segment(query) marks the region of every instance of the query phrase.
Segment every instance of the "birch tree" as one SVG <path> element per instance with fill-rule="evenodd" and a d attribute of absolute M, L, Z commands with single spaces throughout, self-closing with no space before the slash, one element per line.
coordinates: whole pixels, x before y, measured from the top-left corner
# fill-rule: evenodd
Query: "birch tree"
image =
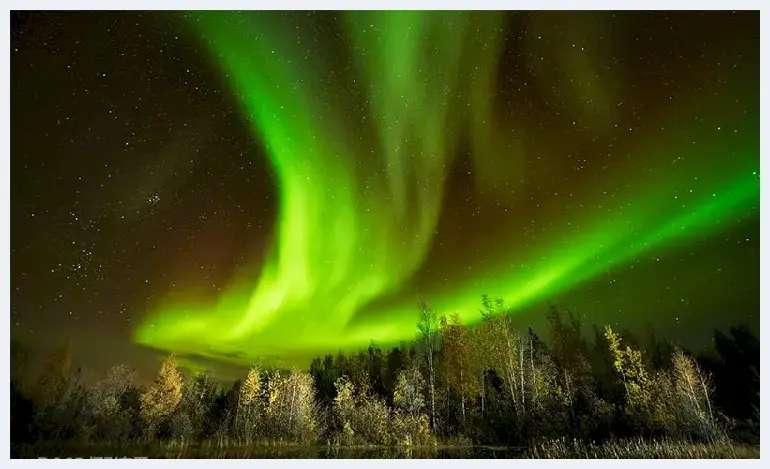
<path fill-rule="evenodd" d="M 468 329 L 462 325 L 458 314 L 454 313 L 450 319 L 442 318 L 442 324 L 443 348 L 449 388 L 460 396 L 460 408 L 463 422 L 466 418 L 466 399 L 478 394 L 478 375 L 473 372 L 472 363 L 470 338 Z"/>
<path fill-rule="evenodd" d="M 424 355 L 428 373 L 428 382 L 431 410 L 431 421 L 434 432 L 437 427 L 435 400 L 435 362 L 437 342 L 439 330 L 439 326 L 435 311 L 429 307 L 423 299 L 419 299 L 420 319 L 418 326 L 421 336 L 421 341 L 424 348 Z"/>

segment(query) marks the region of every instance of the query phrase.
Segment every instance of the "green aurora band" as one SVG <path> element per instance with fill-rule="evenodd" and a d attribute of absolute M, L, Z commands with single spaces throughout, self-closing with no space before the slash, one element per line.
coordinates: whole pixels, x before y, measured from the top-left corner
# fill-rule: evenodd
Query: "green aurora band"
<path fill-rule="evenodd" d="M 418 312 L 414 295 L 399 295 L 423 265 L 436 235 L 447 179 L 463 135 L 470 139 L 476 183 L 491 192 L 504 180 L 519 181 L 527 168 L 527 156 L 520 148 L 515 122 L 496 122 L 494 113 L 495 73 L 501 51 L 503 16 L 495 13 L 362 12 L 345 14 L 342 28 L 348 53 L 357 66 L 348 79 L 334 72 L 340 51 L 310 52 L 301 44 L 314 44 L 310 31 L 295 30 L 262 13 L 217 12 L 185 15 L 217 62 L 266 151 L 277 176 L 280 202 L 276 238 L 255 283 L 235 279 L 215 304 L 176 300 L 163 305 L 135 330 L 135 342 L 161 349 L 228 359 L 246 364 L 264 355 L 289 357 L 365 347 L 372 341 L 385 345 L 414 337 Z M 481 293 L 503 297 L 509 307 L 518 310 L 578 286 L 614 268 L 625 266 L 641 255 L 680 248 L 695 240 L 715 235 L 756 212 L 759 201 L 759 127 L 748 115 L 727 117 L 748 120 L 739 146 L 681 116 L 662 116 L 659 133 L 641 135 L 628 160 L 642 159 L 655 170 L 634 172 L 632 164 L 612 170 L 627 183 L 620 191 L 604 177 L 577 196 L 581 204 L 543 209 L 573 222 L 545 227 L 536 246 L 523 249 L 505 242 L 507 231 L 502 229 L 486 258 L 484 272 L 450 272 L 441 290 L 424 294 L 440 315 L 457 311 L 465 323 L 476 323 Z M 695 97 L 687 104 L 708 113 L 728 112 L 727 98 L 706 102 Z M 598 127 L 612 126 L 610 105 L 601 109 L 582 109 Z M 566 69 L 589 76 L 591 63 L 563 53 Z M 613 84 L 591 86 L 596 103 L 609 103 Z M 733 156 L 728 168 L 709 154 Z M 395 298 L 384 306 L 376 306 L 382 298 Z M 694 145 L 693 136 L 710 136 Z M 514 212 L 518 201 L 508 194 Z M 365 102 L 365 109 L 350 103 Z"/>

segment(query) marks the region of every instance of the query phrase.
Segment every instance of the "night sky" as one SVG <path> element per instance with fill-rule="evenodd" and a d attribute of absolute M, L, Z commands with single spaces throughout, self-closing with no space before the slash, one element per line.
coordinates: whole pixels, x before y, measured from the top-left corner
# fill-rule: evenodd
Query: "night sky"
<path fill-rule="evenodd" d="M 11 14 L 11 336 L 41 354 L 70 337 L 76 363 L 98 372 L 115 363 L 128 363 L 149 378 L 163 355 L 174 350 L 189 369 L 204 366 L 227 378 L 258 357 L 290 361 L 376 343 L 393 344 L 414 334 L 420 294 L 442 315 L 457 311 L 469 325 L 478 320 L 481 294 L 503 297 L 524 326 L 541 330 L 549 305 L 571 309 L 591 323 L 609 323 L 646 337 L 648 329 L 694 348 L 706 345 L 715 326 L 759 325 L 759 13 L 357 13 L 250 12 L 196 13 L 81 12 Z"/>

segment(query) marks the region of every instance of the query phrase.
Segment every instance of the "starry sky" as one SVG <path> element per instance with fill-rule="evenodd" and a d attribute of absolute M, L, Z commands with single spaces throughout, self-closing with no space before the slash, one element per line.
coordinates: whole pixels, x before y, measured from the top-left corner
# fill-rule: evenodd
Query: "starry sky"
<path fill-rule="evenodd" d="M 704 345 L 715 327 L 759 322 L 759 13 L 661 13 L 209 12 L 205 13 L 61 12 L 11 14 L 11 335 L 41 354 L 70 337 L 77 362 L 96 371 L 122 361 L 149 378 L 162 355 L 174 350 L 188 369 L 208 367 L 225 378 L 259 357 L 293 362 L 320 354 L 409 339 L 415 330 L 417 296 L 423 296 L 441 315 L 457 311 L 468 325 L 477 322 L 481 294 L 503 297 L 523 326 L 541 327 L 549 305 L 571 309 L 591 323 L 610 323 L 645 334 L 648 329 L 693 347 Z"/>

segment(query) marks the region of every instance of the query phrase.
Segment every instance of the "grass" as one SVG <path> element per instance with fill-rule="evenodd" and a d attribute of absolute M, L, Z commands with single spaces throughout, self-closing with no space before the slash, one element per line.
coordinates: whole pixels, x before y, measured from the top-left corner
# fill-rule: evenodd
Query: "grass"
<path fill-rule="evenodd" d="M 341 458 L 390 459 L 413 458 L 417 459 L 470 458 L 480 459 L 495 458 L 511 459 L 524 458 L 549 459 L 757 459 L 760 455 L 758 446 L 738 445 L 727 442 L 720 442 L 708 444 L 688 441 L 630 439 L 598 444 L 587 444 L 565 438 L 540 442 L 527 448 L 507 448 L 480 446 L 469 446 L 458 440 L 459 445 L 444 444 L 412 447 L 394 446 L 342 446 L 310 445 L 293 442 L 271 440 L 246 442 L 228 438 L 201 441 L 177 440 L 147 443 L 128 441 L 119 443 L 91 445 L 73 443 L 48 443 L 16 447 L 13 453 L 15 458 L 60 457 L 109 457 L 192 458 L 255 458 L 260 459 L 283 458 Z"/>
<path fill-rule="evenodd" d="M 639 438 L 598 444 L 585 444 L 577 440 L 558 439 L 535 444 L 526 451 L 526 457 L 540 459 L 754 459 L 759 458 L 759 447 L 744 445 L 737 445 L 727 442 L 701 443 L 688 441 L 658 440 L 646 440 Z"/>

